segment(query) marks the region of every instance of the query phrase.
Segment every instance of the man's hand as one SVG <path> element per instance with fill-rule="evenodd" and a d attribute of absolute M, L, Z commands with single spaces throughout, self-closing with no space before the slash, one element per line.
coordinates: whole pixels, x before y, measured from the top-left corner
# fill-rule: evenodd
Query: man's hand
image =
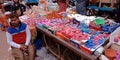
<path fill-rule="evenodd" d="M 27 46 L 23 45 L 19 48 L 23 51 L 26 51 L 27 50 Z"/>

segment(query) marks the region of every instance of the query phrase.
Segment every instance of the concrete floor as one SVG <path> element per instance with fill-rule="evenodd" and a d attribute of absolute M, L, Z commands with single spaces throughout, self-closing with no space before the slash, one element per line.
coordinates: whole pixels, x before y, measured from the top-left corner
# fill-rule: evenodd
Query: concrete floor
<path fill-rule="evenodd" d="M 9 48 L 9 45 L 7 43 L 6 36 L 5 32 L 0 30 L 0 60 L 15 60 L 12 58 L 11 51 Z"/>

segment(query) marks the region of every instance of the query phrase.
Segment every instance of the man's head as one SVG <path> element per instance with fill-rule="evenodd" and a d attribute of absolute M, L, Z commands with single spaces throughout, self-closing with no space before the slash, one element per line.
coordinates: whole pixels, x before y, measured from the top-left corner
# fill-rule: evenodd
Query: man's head
<path fill-rule="evenodd" d="M 19 0 L 13 0 L 15 4 L 16 2 L 16 4 L 19 3 Z"/>
<path fill-rule="evenodd" d="M 9 19 L 10 17 L 10 25 L 13 27 L 19 27 L 21 23 L 17 14 L 15 13 L 11 13 Z"/>

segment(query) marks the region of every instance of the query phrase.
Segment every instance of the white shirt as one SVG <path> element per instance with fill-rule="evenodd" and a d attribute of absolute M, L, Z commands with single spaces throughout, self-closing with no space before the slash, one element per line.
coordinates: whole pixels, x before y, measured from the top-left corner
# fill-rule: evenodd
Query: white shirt
<path fill-rule="evenodd" d="M 22 47 L 21 46 L 21 45 L 14 42 L 12 38 L 12 35 L 10 33 L 6 32 L 7 40 L 8 44 L 13 47 L 18 48 Z M 26 32 L 26 40 L 25 45 L 27 45 L 28 46 L 30 42 L 31 38 L 31 33 L 28 27 L 28 25 L 25 30 Z"/>

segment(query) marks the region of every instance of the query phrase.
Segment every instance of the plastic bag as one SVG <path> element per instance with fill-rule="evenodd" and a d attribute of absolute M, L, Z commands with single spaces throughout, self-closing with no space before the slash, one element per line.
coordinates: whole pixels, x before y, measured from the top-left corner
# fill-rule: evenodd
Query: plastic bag
<path fill-rule="evenodd" d="M 95 24 L 97 25 L 101 25 L 105 24 L 105 20 L 102 18 L 96 18 L 94 21 Z"/>
<path fill-rule="evenodd" d="M 41 49 L 43 43 L 42 38 L 39 38 L 34 41 L 34 45 L 36 49 L 36 50 Z"/>
<path fill-rule="evenodd" d="M 42 47 L 39 51 L 38 49 L 36 54 L 38 55 L 38 56 L 43 58 L 43 57 L 47 55 L 47 49 L 44 47 Z"/>

